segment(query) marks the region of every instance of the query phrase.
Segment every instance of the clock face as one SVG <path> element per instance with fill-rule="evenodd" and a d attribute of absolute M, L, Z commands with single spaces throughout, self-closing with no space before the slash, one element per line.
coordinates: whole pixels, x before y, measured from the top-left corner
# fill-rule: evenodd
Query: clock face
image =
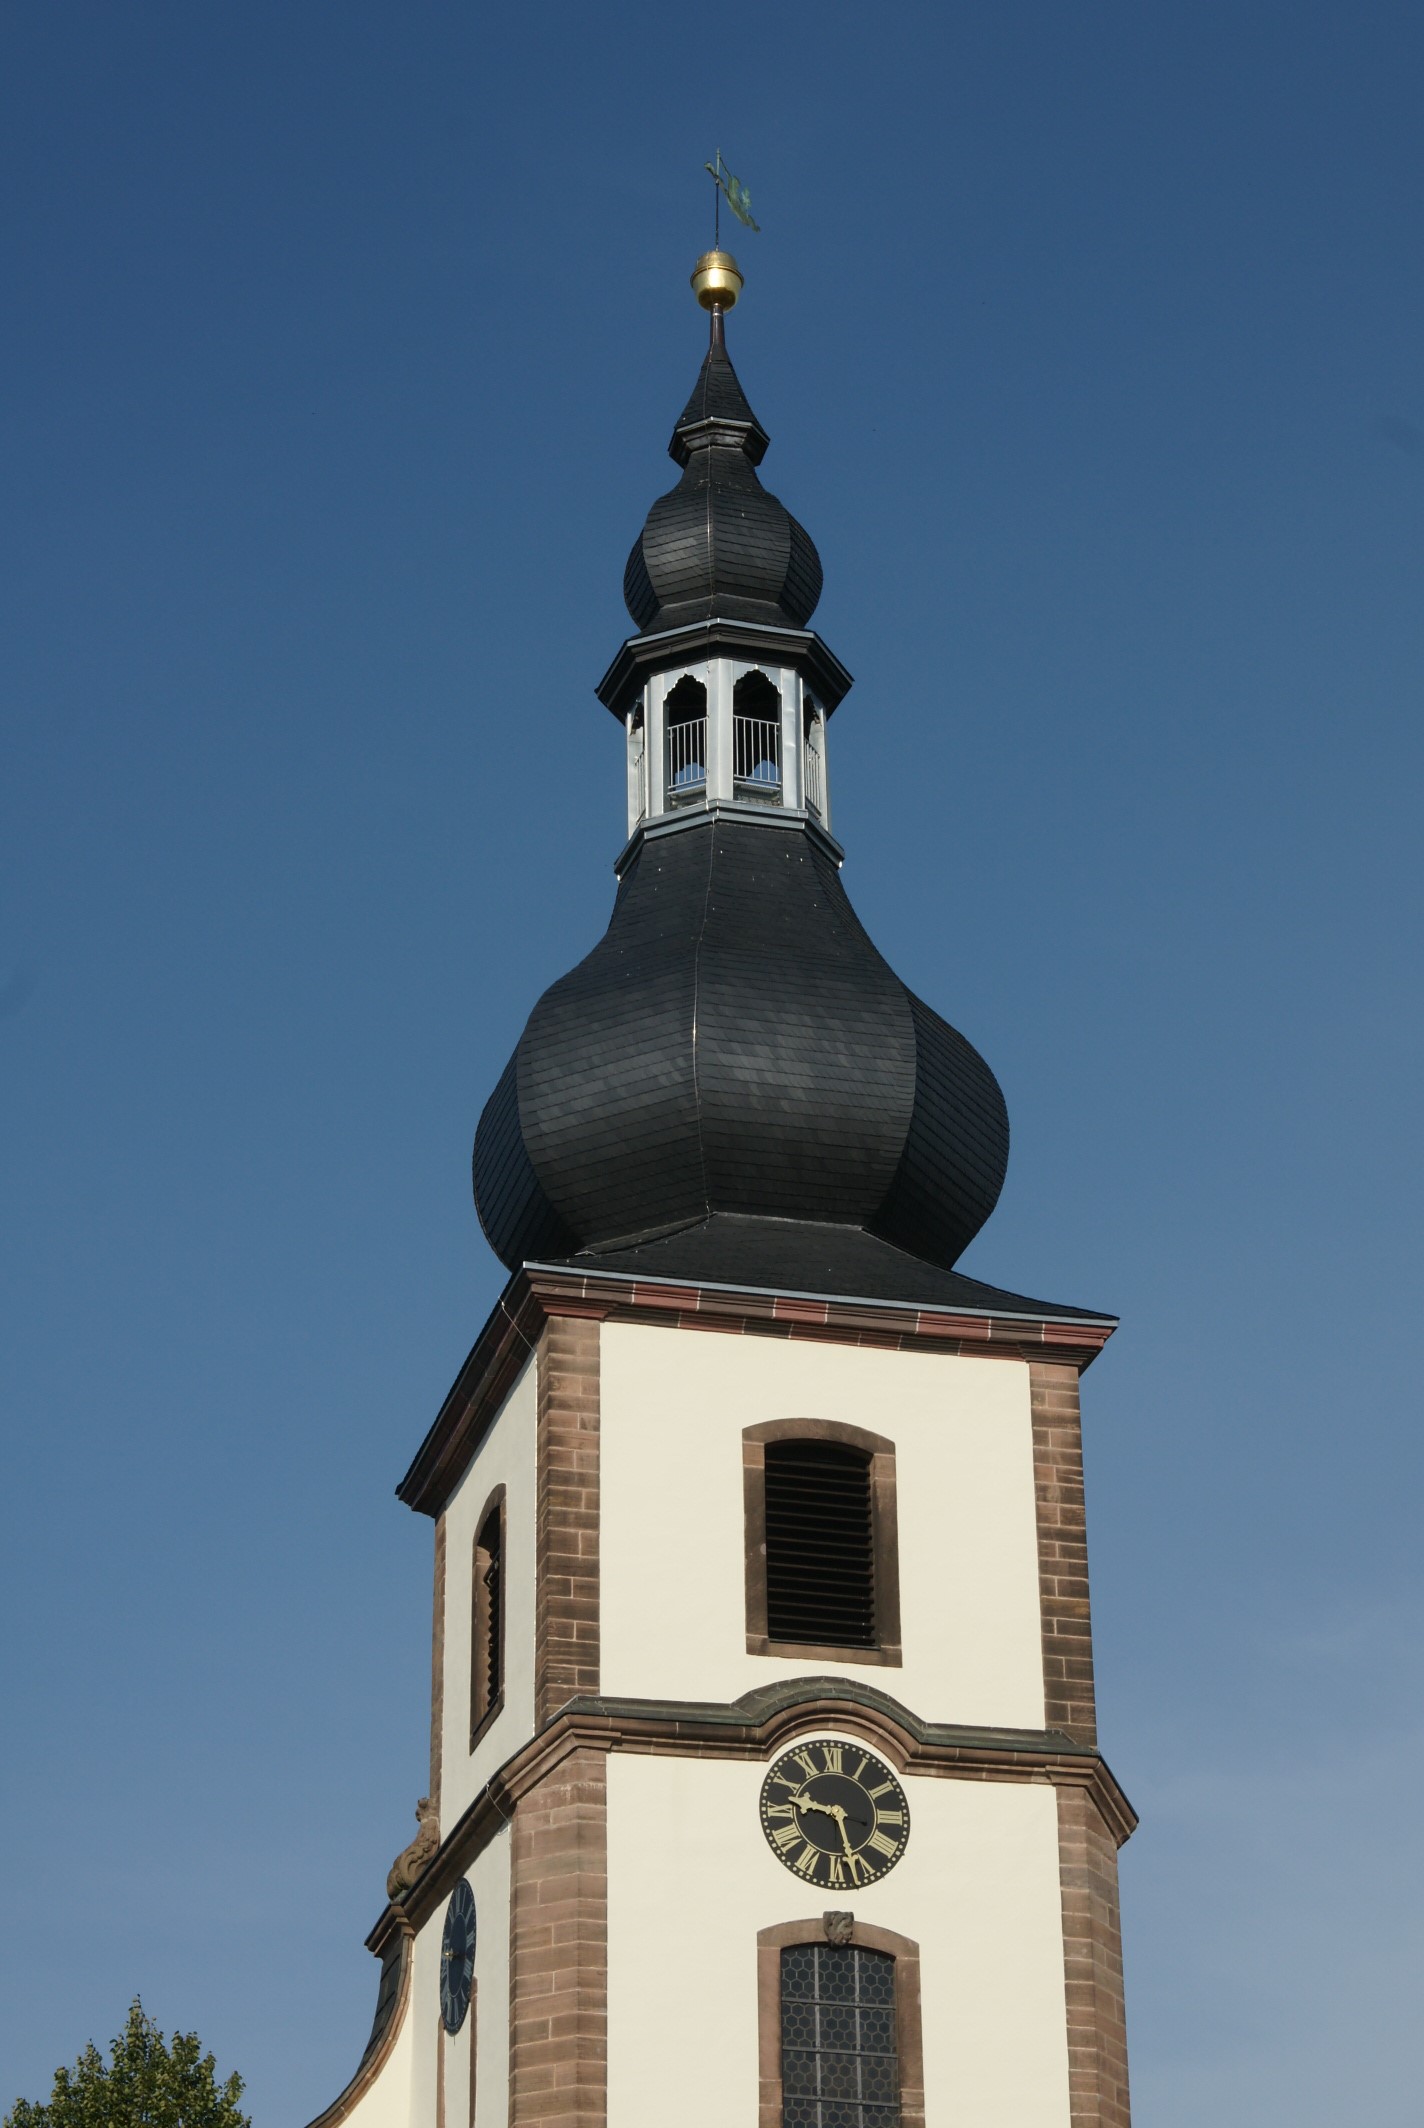
<path fill-rule="evenodd" d="M 468 1882 L 462 1879 L 455 1888 L 448 1905 L 444 1926 L 441 1961 L 440 2004 L 443 2023 L 449 2034 L 458 2033 L 468 2009 L 473 1981 L 476 1938 L 476 1914 L 474 1898 Z"/>
<path fill-rule="evenodd" d="M 893 1773 L 882 1761 L 856 1744 L 815 1738 L 782 1755 L 767 1772 L 761 1792 L 760 1817 L 767 1840 L 784 1865 L 807 1882 L 825 1889 L 846 1890 L 879 1880 L 899 1861 L 908 1840 L 909 1815 L 906 1797 Z"/>

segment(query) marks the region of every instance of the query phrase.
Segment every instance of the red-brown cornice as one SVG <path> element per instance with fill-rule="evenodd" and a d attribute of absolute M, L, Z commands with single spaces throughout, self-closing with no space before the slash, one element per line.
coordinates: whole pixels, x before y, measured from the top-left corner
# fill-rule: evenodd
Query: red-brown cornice
<path fill-rule="evenodd" d="M 447 1833 L 416 1885 L 401 1896 L 400 1915 L 418 1930 L 501 1826 L 511 1823 L 517 1804 L 572 1753 L 583 1749 L 726 1760 L 767 1760 L 782 1744 L 816 1726 L 857 1734 L 882 1751 L 902 1775 L 1077 1788 L 1087 1793 L 1116 1846 L 1123 1845 L 1137 1825 L 1136 1813 L 1100 1754 L 1055 1731 L 986 1730 L 921 1722 L 887 1695 L 852 1680 L 809 1678 L 784 1681 L 728 1705 L 594 1699 L 572 1700 L 498 1770 Z M 389 1909 L 368 1941 L 374 1945 L 389 1919 Z"/>

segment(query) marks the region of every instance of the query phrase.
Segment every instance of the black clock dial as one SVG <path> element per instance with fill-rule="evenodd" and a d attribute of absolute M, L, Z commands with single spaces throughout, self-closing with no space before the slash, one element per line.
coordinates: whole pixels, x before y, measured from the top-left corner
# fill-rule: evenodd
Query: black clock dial
<path fill-rule="evenodd" d="M 450 2034 L 458 2032 L 468 2010 L 473 1982 L 476 1939 L 476 1914 L 474 1898 L 468 1882 L 462 1879 L 455 1888 L 447 1908 L 442 1941 L 440 1985 L 440 2002 L 442 2021 Z"/>
<path fill-rule="evenodd" d="M 815 1738 L 782 1755 L 769 1770 L 762 1786 L 760 1812 L 763 1830 L 774 1853 L 789 1870 L 820 1888 L 841 1891 L 878 1880 L 900 1859 L 908 1839 L 909 1811 L 904 1791 L 887 1765 L 857 1744 Z"/>

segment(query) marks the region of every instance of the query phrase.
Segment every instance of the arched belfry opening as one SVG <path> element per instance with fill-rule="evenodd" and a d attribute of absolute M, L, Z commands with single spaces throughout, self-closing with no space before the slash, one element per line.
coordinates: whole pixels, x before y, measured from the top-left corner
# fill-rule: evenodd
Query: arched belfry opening
<path fill-rule="evenodd" d="M 708 754 L 707 741 L 707 689 L 703 682 L 689 674 L 681 677 L 669 691 L 664 704 L 666 759 L 666 787 L 669 801 L 672 805 L 702 800 L 706 795 Z"/>
<path fill-rule="evenodd" d="M 824 824 L 829 824 L 825 754 L 825 722 L 823 710 L 809 691 L 803 691 L 802 720 L 804 800 L 808 813 Z"/>
<path fill-rule="evenodd" d="M 733 773 L 734 795 L 764 802 L 779 803 L 782 790 L 781 693 L 762 670 L 752 670 L 736 680 L 733 690 Z"/>

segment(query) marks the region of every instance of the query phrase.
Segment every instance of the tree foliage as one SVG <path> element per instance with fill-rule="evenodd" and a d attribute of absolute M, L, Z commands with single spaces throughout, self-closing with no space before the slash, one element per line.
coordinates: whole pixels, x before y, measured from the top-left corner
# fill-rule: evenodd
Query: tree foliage
<path fill-rule="evenodd" d="M 19 2099 L 5 2119 L 2 2128 L 250 2128 L 250 2119 L 238 2109 L 244 2082 L 235 2073 L 219 2086 L 213 2054 L 202 2054 L 198 2035 L 175 2033 L 170 2043 L 144 2011 L 137 1997 L 128 2012 L 125 2028 L 112 2043 L 107 2063 L 91 2040 L 72 2069 L 57 2069 L 49 2101 L 37 2103 Z"/>

